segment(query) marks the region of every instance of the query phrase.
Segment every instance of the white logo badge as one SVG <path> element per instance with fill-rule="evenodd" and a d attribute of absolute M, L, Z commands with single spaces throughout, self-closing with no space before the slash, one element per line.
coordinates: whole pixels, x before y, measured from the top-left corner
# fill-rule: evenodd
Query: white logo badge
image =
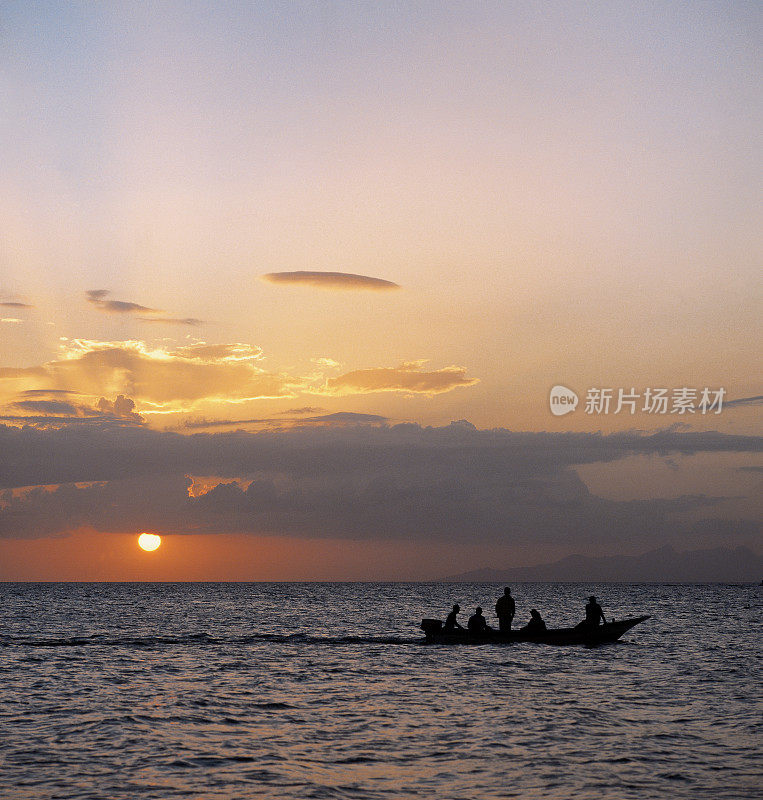
<path fill-rule="evenodd" d="M 556 385 L 551 389 L 549 398 L 550 408 L 553 415 L 558 416 L 562 416 L 575 410 L 578 403 L 578 397 L 572 390 L 560 385 Z"/>

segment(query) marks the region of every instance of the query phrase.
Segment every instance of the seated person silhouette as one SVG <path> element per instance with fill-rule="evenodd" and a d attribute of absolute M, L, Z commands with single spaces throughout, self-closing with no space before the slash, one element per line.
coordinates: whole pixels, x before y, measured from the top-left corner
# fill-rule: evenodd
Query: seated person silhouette
<path fill-rule="evenodd" d="M 599 605 L 595 596 L 590 596 L 589 601 L 585 607 L 586 616 L 584 621 L 580 623 L 577 627 L 581 627 L 585 626 L 590 627 L 598 627 L 600 619 L 606 625 L 606 621 L 601 606 Z"/>
<path fill-rule="evenodd" d="M 447 616 L 444 626 L 444 632 L 452 632 L 455 630 L 465 630 L 457 621 L 457 616 L 460 610 L 460 606 L 458 604 L 454 604 L 451 612 Z"/>
<path fill-rule="evenodd" d="M 493 630 L 488 626 L 483 614 L 482 608 L 478 606 L 475 611 L 475 614 L 471 616 L 468 621 L 468 629 L 471 634 L 483 634 Z"/>
<path fill-rule="evenodd" d="M 531 619 L 526 625 L 521 628 L 522 631 L 529 632 L 540 632 L 546 630 L 546 625 L 539 612 L 535 609 L 531 609 Z"/>

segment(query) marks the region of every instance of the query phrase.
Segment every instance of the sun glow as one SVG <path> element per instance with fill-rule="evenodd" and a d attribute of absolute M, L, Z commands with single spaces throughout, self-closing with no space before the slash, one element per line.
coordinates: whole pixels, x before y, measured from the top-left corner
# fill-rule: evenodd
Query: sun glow
<path fill-rule="evenodd" d="M 159 535 L 148 533 L 141 533 L 138 539 L 138 545 L 145 551 L 154 551 L 161 545 L 161 538 Z"/>

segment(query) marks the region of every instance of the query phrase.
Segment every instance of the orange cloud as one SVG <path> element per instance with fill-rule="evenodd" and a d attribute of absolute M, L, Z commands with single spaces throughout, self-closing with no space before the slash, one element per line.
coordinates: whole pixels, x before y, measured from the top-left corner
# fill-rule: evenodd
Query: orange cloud
<path fill-rule="evenodd" d="M 0 369 L 0 393 L 8 397 L 27 389 L 66 391 L 93 398 L 121 395 L 133 398 L 142 406 L 141 411 L 150 412 L 146 405 L 153 406 L 155 410 L 182 410 L 201 400 L 212 399 L 239 402 L 252 399 L 293 397 L 303 381 L 282 374 L 267 372 L 255 364 L 262 354 L 258 347 L 240 343 L 213 345 L 198 343 L 173 349 L 153 347 L 137 340 L 106 342 L 76 339 L 63 343 L 60 358 L 38 367 L 22 369 Z"/>
<path fill-rule="evenodd" d="M 381 392 L 401 392 L 434 395 L 447 392 L 459 387 L 472 386 L 480 381 L 476 378 L 465 378 L 465 367 L 451 366 L 429 372 L 421 371 L 422 361 L 406 362 L 395 368 L 377 368 L 356 370 L 334 378 L 329 378 L 326 382 L 326 393 L 336 395 Z"/>
<path fill-rule="evenodd" d="M 20 401 L 28 403 L 36 399 L 28 393 L 70 393 L 81 398 L 80 404 L 94 408 L 100 397 L 130 397 L 138 405 L 135 414 L 165 414 L 190 411 L 203 401 L 237 403 L 256 400 L 294 398 L 301 394 L 340 396 L 378 392 L 398 392 L 433 395 L 476 384 L 479 379 L 465 377 L 465 367 L 451 366 L 431 371 L 423 371 L 424 361 L 407 361 L 395 368 L 361 369 L 335 377 L 327 377 L 327 370 L 335 371 L 336 361 L 324 359 L 325 367 L 306 376 L 264 370 L 259 364 L 262 354 L 260 347 L 244 343 L 212 344 L 200 341 L 181 346 L 151 345 L 141 340 L 109 341 L 74 339 L 62 341 L 58 358 L 40 366 L 27 368 L 0 368 L 0 408 Z M 369 421 L 354 417 L 345 419 L 313 418 L 309 422 L 328 424 Z M 270 419 L 246 419 L 207 424 L 277 423 Z M 124 417 L 113 407 L 108 412 L 120 419 Z M 315 413 L 308 406 L 298 413 Z M 6 414 L 18 413 L 9 409 Z"/>
<path fill-rule="evenodd" d="M 401 288 L 398 284 L 387 280 L 355 274 L 339 272 L 301 271 L 268 273 L 261 276 L 263 280 L 274 284 L 308 286 L 325 289 L 340 290 L 387 290 Z"/>

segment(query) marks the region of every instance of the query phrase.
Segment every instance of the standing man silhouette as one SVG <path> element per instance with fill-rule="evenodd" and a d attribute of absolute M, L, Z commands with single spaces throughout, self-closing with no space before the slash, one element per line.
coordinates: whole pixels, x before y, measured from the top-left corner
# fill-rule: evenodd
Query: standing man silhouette
<path fill-rule="evenodd" d="M 512 623 L 515 613 L 515 602 L 511 594 L 511 589 L 507 586 L 504 590 L 504 595 L 498 599 L 495 606 L 495 610 L 499 621 L 499 631 L 504 632 L 510 632 Z"/>

